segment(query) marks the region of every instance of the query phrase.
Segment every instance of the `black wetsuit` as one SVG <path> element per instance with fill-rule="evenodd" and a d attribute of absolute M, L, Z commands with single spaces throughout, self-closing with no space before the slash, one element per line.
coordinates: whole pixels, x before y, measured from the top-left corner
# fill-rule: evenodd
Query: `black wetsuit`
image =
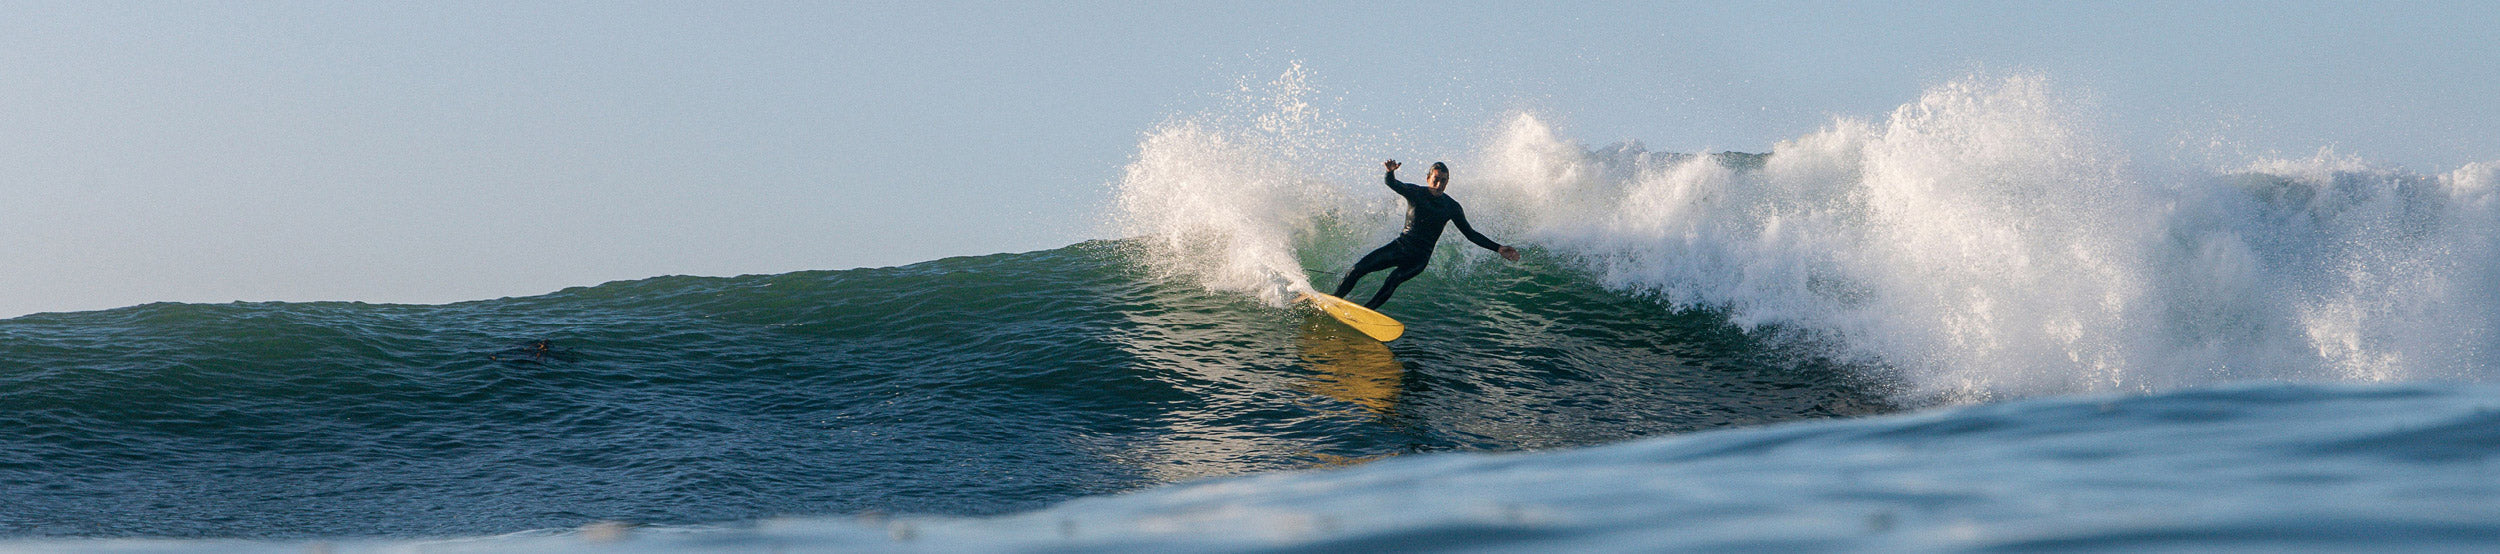
<path fill-rule="evenodd" d="M 1438 193 L 1426 187 L 1400 182 L 1391 170 L 1384 175 L 1385 184 L 1405 199 L 1410 208 L 1405 229 L 1396 239 L 1364 256 L 1339 283 L 1334 295 L 1344 298 L 1364 275 L 1383 269 L 1396 267 L 1379 289 L 1364 305 L 1375 310 L 1385 303 L 1401 283 L 1417 276 L 1424 270 L 1446 223 L 1454 223 L 1468 240 L 1486 249 L 1498 251 L 1502 246 L 1474 230 L 1467 221 L 1459 203 L 1447 195 Z"/>

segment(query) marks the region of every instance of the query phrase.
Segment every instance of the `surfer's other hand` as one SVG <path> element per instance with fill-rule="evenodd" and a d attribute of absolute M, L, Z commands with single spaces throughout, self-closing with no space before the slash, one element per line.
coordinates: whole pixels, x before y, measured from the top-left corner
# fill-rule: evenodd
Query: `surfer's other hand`
<path fill-rule="evenodd" d="M 1507 260 L 1514 262 L 1520 260 L 1520 255 L 1516 249 L 1508 246 L 1503 246 L 1498 251 L 1501 256 Z"/>
<path fill-rule="evenodd" d="M 1384 168 L 1388 171 L 1394 172 L 1402 165 L 1394 160 L 1388 160 L 1383 163 Z"/>

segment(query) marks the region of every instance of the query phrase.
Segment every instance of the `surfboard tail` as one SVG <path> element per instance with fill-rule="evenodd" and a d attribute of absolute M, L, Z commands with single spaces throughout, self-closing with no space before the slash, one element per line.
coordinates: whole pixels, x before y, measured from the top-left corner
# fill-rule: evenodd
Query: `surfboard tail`
<path fill-rule="evenodd" d="M 1302 298 L 1333 318 L 1365 335 L 1385 343 L 1399 338 L 1404 333 L 1404 325 L 1395 319 L 1363 306 L 1333 295 L 1314 292 L 1303 292 Z"/>

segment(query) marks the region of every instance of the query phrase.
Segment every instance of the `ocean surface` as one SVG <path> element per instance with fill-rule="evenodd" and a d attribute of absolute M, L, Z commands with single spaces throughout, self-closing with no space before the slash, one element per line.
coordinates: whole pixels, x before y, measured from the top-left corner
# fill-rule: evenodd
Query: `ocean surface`
<path fill-rule="evenodd" d="M 1878 413 L 1890 408 L 1880 391 L 1844 370 L 1785 358 L 1709 314 L 1681 314 L 1562 273 L 1522 272 L 1470 285 L 1422 278 L 1400 300 L 1413 335 L 1386 347 L 1325 319 L 1150 277 L 1127 265 L 1119 243 L 1094 242 L 1051 251 L 941 260 L 904 267 L 725 278 L 663 278 L 573 289 L 543 296 L 424 307 L 344 303 L 158 304 L 98 312 L 35 315 L 0 322 L 0 404 L 0 531 L 12 536 L 289 537 L 470 535 L 572 527 L 603 520 L 689 525 L 791 514 L 859 513 L 998 514 L 1182 480 L 1335 465 L 1412 453 L 1562 448 L 1737 425 Z"/>
<path fill-rule="evenodd" d="M 1360 134 L 1304 100 L 1316 93 L 1291 71 L 1229 111 L 1179 118 L 1145 134 L 1103 217 L 1125 239 L 892 267 L 731 277 L 662 277 L 448 305 L 336 303 L 161 304 L 0 320 L 0 548 L 20 550 L 1058 550 L 1692 549 L 2047 550 L 2490 549 L 2500 545 L 2500 270 L 2500 165 L 2426 173 L 2328 153 L 2192 169 L 2152 170 L 2101 140 L 2041 78 L 1954 80 L 1879 118 L 1844 118 L 1759 154 L 1651 152 L 1635 142 L 1585 146 L 1529 112 L 1491 123 L 1479 144 L 1450 155 L 1454 193 L 1478 228 L 1528 254 L 1515 264 L 1454 240 L 1383 310 L 1408 324 L 1408 336 L 1384 346 L 1291 303 L 1397 232 L 1400 209 L 1372 169 L 1398 141 Z"/>
<path fill-rule="evenodd" d="M 1080 499 L 1035 511 L 988 518 L 883 515 L 785 518 L 718 526 L 615 526 L 448 539 L 219 542 L 152 540 L 22 541 L 15 548 L 36 551 L 784 552 L 1026 552 L 1727 551 L 2487 552 L 2499 539 L 2500 389 L 2488 386 L 2376 386 L 2267 384 L 2223 386 L 2165 395 L 2060 397 L 1896 415 L 1705 432 L 1582 449 L 1532 453 L 1451 453 L 1393 458 L 1350 468 L 1276 472 Z"/>

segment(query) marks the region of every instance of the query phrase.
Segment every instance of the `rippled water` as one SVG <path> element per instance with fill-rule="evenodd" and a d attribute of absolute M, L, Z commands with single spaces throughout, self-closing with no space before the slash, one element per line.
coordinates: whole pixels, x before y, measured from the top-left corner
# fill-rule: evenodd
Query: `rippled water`
<path fill-rule="evenodd" d="M 2500 390 L 2489 386 L 2265 384 L 2133 397 L 2066 397 L 1884 416 L 1711 431 L 1582 449 L 1528 453 L 1442 453 L 1393 459 L 1351 468 L 1279 472 L 1080 499 L 1037 511 L 994 517 L 881 516 L 792 518 L 714 527 L 611 527 L 452 540 L 206 543 L 141 541 L 17 542 L 15 548 L 287 552 L 304 550 L 477 552 L 888 551 L 1330 552 L 1391 550 L 1628 551 L 2487 551 L 2500 545 Z"/>
<path fill-rule="evenodd" d="M 1549 267 L 1474 273 L 1457 265 L 1412 283 L 1390 309 L 1410 324 L 1410 337 L 1383 347 L 1323 319 L 1141 274 L 1116 242 L 1094 242 L 1051 251 L 942 260 L 903 267 L 724 278 L 668 277 L 572 289 L 542 296 L 427 306 L 326 303 L 166 304 L 0 320 L 0 499 L 0 537 L 309 537 L 481 535 L 614 521 L 683 525 L 793 514 L 908 513 L 983 515 L 1039 508 L 1063 500 L 1197 478 L 1340 464 L 1420 452 L 1553 449 L 1708 428 L 1888 411 L 1882 390 L 1858 375 L 1748 337 L 1710 313 L 1677 313 Z"/>

